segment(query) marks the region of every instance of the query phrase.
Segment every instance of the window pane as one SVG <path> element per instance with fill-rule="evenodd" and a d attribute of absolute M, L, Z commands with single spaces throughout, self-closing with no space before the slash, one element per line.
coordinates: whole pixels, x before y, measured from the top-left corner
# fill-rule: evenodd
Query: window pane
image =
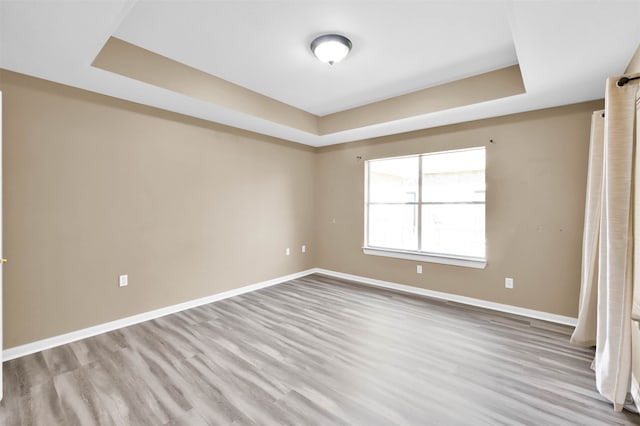
<path fill-rule="evenodd" d="M 422 157 L 423 186 L 422 191 L 422 202 L 444 202 L 485 201 L 485 152 L 483 148 L 471 150 L 448 152 L 427 155 Z"/>
<path fill-rule="evenodd" d="M 485 258 L 485 204 L 443 204 L 431 205 L 427 204 L 422 206 L 422 251 L 433 253 L 449 254 Z"/>
<path fill-rule="evenodd" d="M 484 171 L 473 171 L 471 172 L 433 173 L 423 173 L 423 202 L 469 202 L 474 201 L 485 202 L 485 176 Z"/>
<path fill-rule="evenodd" d="M 418 197 L 419 157 L 411 157 L 383 160 L 376 160 L 369 162 L 369 202 L 416 202 Z"/>
<path fill-rule="evenodd" d="M 417 205 L 370 205 L 369 208 L 368 226 L 369 230 L 368 245 L 374 247 L 392 248 L 406 250 L 417 250 Z"/>

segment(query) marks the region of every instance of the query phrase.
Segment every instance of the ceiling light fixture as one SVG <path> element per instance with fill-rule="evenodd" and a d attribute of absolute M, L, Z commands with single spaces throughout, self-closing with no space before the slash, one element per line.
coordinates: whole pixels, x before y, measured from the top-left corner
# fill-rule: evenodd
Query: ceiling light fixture
<path fill-rule="evenodd" d="M 318 37 L 312 41 L 310 46 L 311 50 L 320 61 L 328 63 L 332 65 L 339 62 L 345 58 L 351 49 L 352 45 L 351 41 L 347 38 L 341 35 L 335 34 L 326 34 Z"/>

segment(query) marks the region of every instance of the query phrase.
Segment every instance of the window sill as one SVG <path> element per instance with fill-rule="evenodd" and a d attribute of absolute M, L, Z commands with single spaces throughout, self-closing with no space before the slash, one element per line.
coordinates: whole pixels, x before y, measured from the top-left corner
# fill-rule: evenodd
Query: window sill
<path fill-rule="evenodd" d="M 416 253 L 397 250 L 376 248 L 366 247 L 362 248 L 364 254 L 371 255 L 396 258 L 442 264 L 480 269 L 484 269 L 487 263 L 486 259 L 462 257 Z"/>

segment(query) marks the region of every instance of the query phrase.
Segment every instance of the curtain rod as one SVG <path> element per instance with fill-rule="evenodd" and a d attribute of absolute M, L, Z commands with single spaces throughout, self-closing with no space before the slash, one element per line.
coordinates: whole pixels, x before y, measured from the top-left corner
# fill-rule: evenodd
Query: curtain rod
<path fill-rule="evenodd" d="M 618 80 L 617 85 L 618 87 L 622 87 L 630 81 L 638 79 L 640 79 L 640 76 L 636 76 L 638 77 L 627 78 L 629 77 L 623 77 Z"/>

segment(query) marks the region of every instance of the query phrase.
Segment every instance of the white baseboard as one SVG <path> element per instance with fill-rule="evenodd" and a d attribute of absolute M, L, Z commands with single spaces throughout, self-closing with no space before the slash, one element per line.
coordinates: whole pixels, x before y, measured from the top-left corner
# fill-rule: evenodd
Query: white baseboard
<path fill-rule="evenodd" d="M 576 318 L 559 315 L 515 306 L 504 304 L 463 296 L 441 292 L 370 278 L 318 268 L 314 268 L 313 272 L 329 276 L 353 281 L 365 284 L 429 297 L 444 300 L 485 308 L 497 311 L 510 313 L 523 316 L 576 327 L 577 322 Z"/>
<path fill-rule="evenodd" d="M 117 329 L 125 327 L 188 309 L 274 285 L 311 274 L 315 270 L 311 269 L 292 274 L 261 282 L 216 294 L 139 314 L 79 330 L 7 349 L 2 352 L 2 361 L 6 361 L 79 340 Z"/>
<path fill-rule="evenodd" d="M 249 292 L 316 273 L 369 285 L 425 296 L 442 300 L 446 300 L 489 309 L 572 326 L 576 325 L 578 319 L 549 313 L 462 296 L 441 292 L 365 277 L 318 268 L 313 268 L 304 271 L 249 285 L 236 289 L 166 307 L 83 329 L 7 349 L 2 352 L 2 360 L 6 361 L 107 332 L 188 309 Z M 639 397 L 636 401 L 640 401 Z"/>

